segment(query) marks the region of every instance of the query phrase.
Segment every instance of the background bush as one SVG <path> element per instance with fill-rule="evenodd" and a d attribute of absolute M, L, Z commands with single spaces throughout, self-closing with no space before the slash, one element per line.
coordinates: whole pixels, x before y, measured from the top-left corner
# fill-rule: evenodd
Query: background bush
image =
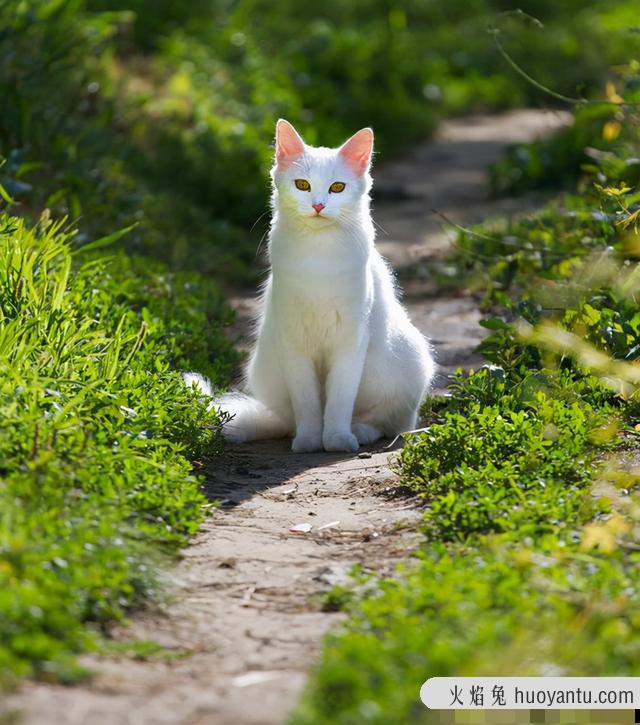
<path fill-rule="evenodd" d="M 181 267 L 243 278 L 249 270 L 268 220 L 257 221 L 267 210 L 267 177 L 275 119 L 284 115 L 297 125 L 310 143 L 337 144 L 360 126 L 373 125 L 379 150 L 386 154 L 425 137 L 445 113 L 547 102 L 538 89 L 522 84 L 497 51 L 487 29 L 507 5 L 487 0 L 454 3 L 366 0 L 356 5 L 326 2 L 318 10 L 289 1 L 275 5 L 260 0 L 179 2 L 175 0 L 47 0 L 39 2 L 0 1 L 0 91 L 6 101 L 0 122 L 0 154 L 10 159 L 4 178 L 26 212 L 47 206 L 78 221 L 82 234 L 102 234 L 137 220 L 141 223 L 125 240 L 129 250 L 159 257 Z M 504 45 L 534 76 L 566 93 L 589 92 L 607 75 L 608 64 L 625 61 L 634 39 L 628 28 L 634 17 L 630 3 L 578 0 L 560 4 L 532 0 L 523 7 L 547 24 L 543 32 L 522 19 L 504 16 L 500 21 Z"/>

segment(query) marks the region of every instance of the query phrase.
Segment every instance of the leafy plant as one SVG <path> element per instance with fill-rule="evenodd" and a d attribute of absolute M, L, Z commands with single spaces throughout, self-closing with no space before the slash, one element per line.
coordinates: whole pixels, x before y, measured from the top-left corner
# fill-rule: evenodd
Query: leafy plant
<path fill-rule="evenodd" d="M 565 522 L 593 514 L 582 492 L 592 473 L 592 455 L 586 451 L 589 435 L 599 422 L 595 412 L 583 405 L 550 399 L 545 393 L 531 393 L 530 400 L 518 409 L 512 397 L 507 396 L 492 405 L 469 403 L 462 412 L 446 412 L 442 423 L 431 425 L 427 431 L 410 438 L 400 455 L 398 466 L 404 482 L 423 496 L 427 505 L 425 516 L 429 538 L 435 540 L 464 540 L 480 533 L 509 531 L 534 536 L 561 528 Z"/>
<path fill-rule="evenodd" d="M 216 289 L 201 281 L 199 290 L 191 276 L 170 274 L 159 266 L 119 256 L 89 258 L 75 243 L 75 234 L 64 221 L 52 222 L 45 214 L 36 226 L 2 213 L 0 225 L 0 680 L 29 675 L 67 681 L 82 674 L 72 655 L 91 646 L 92 636 L 84 624 L 104 625 L 119 618 L 154 591 L 154 570 L 196 530 L 204 515 L 204 498 L 189 465 L 192 457 L 220 450 L 220 419 L 195 392 L 187 390 L 175 366 L 194 363 L 205 365 L 218 384 L 223 383 L 235 358 L 216 321 L 222 301 Z"/>

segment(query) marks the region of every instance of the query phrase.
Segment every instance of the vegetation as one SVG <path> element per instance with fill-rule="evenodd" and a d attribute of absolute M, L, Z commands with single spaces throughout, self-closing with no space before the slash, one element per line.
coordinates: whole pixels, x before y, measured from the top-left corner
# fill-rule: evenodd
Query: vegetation
<path fill-rule="evenodd" d="M 331 597 L 350 613 L 345 627 L 327 638 L 323 660 L 292 723 L 300 724 L 440 722 L 417 699 L 421 683 L 431 676 L 512 674 L 637 675 L 640 610 L 635 594 L 639 585 L 637 540 L 639 515 L 637 449 L 639 383 L 638 242 L 640 238 L 638 177 L 637 106 L 623 104 L 619 95 L 606 110 L 580 112 L 572 129 L 551 142 L 525 147 L 529 160 L 544 153 L 566 170 L 568 158 L 590 160 L 582 166 L 579 192 L 527 218 L 459 233 L 456 272 L 483 295 L 485 308 L 495 315 L 484 322 L 490 333 L 480 347 L 489 364 L 477 371 L 456 376 L 447 398 L 432 400 L 424 408 L 429 430 L 410 437 L 396 461 L 403 483 L 420 494 L 425 502 L 423 549 L 392 579 L 374 580 L 350 593 Z M 538 187 L 541 177 L 517 152 L 495 170 L 496 178 L 510 178 L 519 169 L 518 183 Z M 627 77 L 627 102 L 640 97 Z M 571 148 L 589 138 L 592 146 Z"/>
<path fill-rule="evenodd" d="M 587 104 L 577 108 L 572 125 L 551 138 L 529 144 L 517 144 L 509 148 L 505 158 L 491 169 L 491 184 L 495 194 L 516 194 L 536 189 L 575 189 L 587 170 L 593 177 L 602 166 L 608 175 L 635 183 L 639 177 L 638 164 L 634 158 L 620 151 L 622 146 L 632 147 L 636 125 L 624 123 L 627 113 L 619 107 L 622 100 L 621 92 L 626 95 L 633 94 L 640 76 L 640 62 L 634 60 L 628 66 L 626 75 L 620 81 L 620 93 L 612 81 L 608 83 L 604 103 Z M 579 189 L 583 192 L 590 193 L 593 185 L 584 182 Z"/>
<path fill-rule="evenodd" d="M 34 675 L 67 680 L 79 674 L 71 654 L 91 645 L 92 636 L 83 623 L 105 624 L 121 617 L 154 589 L 154 571 L 161 555 L 174 551 L 196 530 L 204 514 L 204 498 L 191 471 L 191 458 L 217 450 L 221 421 L 194 392 L 187 390 L 175 369 L 189 364 L 208 369 L 218 383 L 225 383 L 236 357 L 221 334 L 221 298 L 214 288 L 189 274 L 170 274 L 158 265 L 120 255 L 94 256 L 78 247 L 72 229 L 43 215 L 35 226 L 4 213 L 0 218 L 0 522 L 0 683 L 13 676 Z"/>
<path fill-rule="evenodd" d="M 425 136 L 445 114 L 545 101 L 540 89 L 520 83 L 491 39 L 497 36 L 505 49 L 545 84 L 558 83 L 563 93 L 594 93 L 631 51 L 634 8 L 628 1 L 532 0 L 523 7 L 546 22 L 545 34 L 523 16 L 501 15 L 503 3 L 487 0 L 401 3 L 366 0 L 355 7 L 332 0 L 317 10 L 291 2 L 193 0 L 0 0 L 0 512 L 0 681 L 32 676 L 69 681 L 81 674 L 73 656 L 154 592 L 154 569 L 194 532 L 205 514 L 192 460 L 219 452 L 219 417 L 180 381 L 180 369 L 198 369 L 224 387 L 238 359 L 221 331 L 230 318 L 217 283 L 249 277 L 263 226 L 274 121 L 282 114 L 296 123 L 310 142 L 337 143 L 359 126 L 372 124 L 385 154 Z M 406 483 L 425 495 L 428 551 L 403 582 L 380 582 L 387 599 L 373 595 L 354 606 L 350 634 L 336 641 L 335 649 L 300 717 L 321 717 L 320 696 L 357 723 L 405 711 L 416 695 L 403 663 L 411 661 L 416 675 L 453 667 L 481 647 L 524 646 L 523 633 L 541 631 L 548 615 L 573 626 L 578 604 L 588 598 L 586 635 L 576 635 L 576 648 L 607 636 L 612 648 L 586 658 L 584 668 L 614 670 L 635 653 L 624 635 L 638 625 L 634 609 L 623 627 L 609 603 L 626 597 L 634 563 L 615 536 L 627 536 L 627 512 L 599 521 L 618 505 L 587 496 L 600 453 L 616 443 L 612 414 L 626 431 L 633 408 L 628 367 L 618 368 L 616 392 L 584 372 L 581 360 L 552 365 L 559 353 L 536 325 L 543 320 L 536 296 L 548 281 L 572 280 L 562 289 L 579 290 L 590 259 L 584 249 L 609 255 L 613 264 L 634 259 L 634 219 L 633 164 L 619 150 L 626 133 L 620 119 L 595 116 L 590 123 L 611 142 L 596 159 L 601 189 L 511 230 L 464 235 L 459 265 L 472 276 L 492 274 L 487 304 L 500 305 L 503 316 L 484 348 L 497 367 L 458 379 L 455 397 L 434 407 L 431 433 L 412 442 L 399 461 Z M 634 360 L 633 278 L 610 275 L 585 298 L 550 317 L 569 334 L 589 328 L 589 344 L 622 360 Z M 495 173 L 504 189 L 547 183 L 516 156 Z M 570 178 L 585 156 L 583 143 L 568 137 Z M 369 680 L 383 625 L 388 656 Z M 434 446 L 451 451 L 448 466 L 434 470 Z M 468 630 L 464 605 L 482 620 L 477 635 Z M 529 341 L 506 319 L 517 315 L 531 328 Z M 465 436 L 462 416 L 484 433 L 476 440 Z M 424 620 L 439 622 L 415 633 L 406 624 Z M 522 254 L 508 240 L 514 232 L 525 240 Z M 380 702 L 369 697 L 371 682 L 379 686 Z M 531 629 L 517 627 L 523 615 L 532 616 Z M 440 651 L 423 667 L 422 653 Z M 611 542 L 594 552 L 588 542 Z M 561 594 L 570 585 L 576 601 Z"/>
<path fill-rule="evenodd" d="M 0 0 L 0 94 L 5 101 L 0 119 L 0 154 L 9 160 L 0 174 L 25 211 L 49 207 L 56 216 L 69 215 L 88 239 L 139 222 L 122 243 L 132 252 L 149 254 L 178 266 L 226 277 L 248 275 L 267 222 L 267 177 L 275 119 L 283 115 L 296 123 L 309 141 L 336 145 L 361 125 L 375 126 L 378 151 L 388 152 L 426 136 L 444 114 L 488 107 L 505 107 L 546 101 L 540 91 L 521 83 L 499 54 L 487 30 L 504 6 L 493 0 L 431 2 L 366 0 L 354 6 L 333 0 L 316 9 L 289 1 L 275 5 L 259 0 L 179 2 L 175 0 Z M 504 46 L 545 83 L 559 83 L 568 94 L 599 87 L 609 65 L 625 61 L 635 40 L 629 30 L 635 19 L 631 2 L 578 0 L 560 3 L 533 0 L 524 6 L 547 24 L 544 32 L 519 16 L 498 19 Z"/>

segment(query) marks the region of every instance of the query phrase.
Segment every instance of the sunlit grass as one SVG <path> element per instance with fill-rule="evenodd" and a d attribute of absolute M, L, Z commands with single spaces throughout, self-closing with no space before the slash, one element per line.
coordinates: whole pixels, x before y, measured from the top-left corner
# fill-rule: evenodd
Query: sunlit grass
<path fill-rule="evenodd" d="M 220 422 L 204 401 L 186 389 L 175 366 L 198 360 L 221 383 L 235 358 L 216 323 L 207 318 L 222 304 L 215 288 L 199 290 L 190 277 L 171 275 L 156 266 L 119 256 L 90 258 L 77 247 L 74 233 L 65 222 L 51 222 L 46 214 L 36 226 L 2 213 L 0 227 L 0 681 L 23 675 L 69 680 L 81 674 L 72 655 L 92 644 L 87 622 L 99 627 L 120 618 L 154 590 L 154 573 L 159 563 L 196 530 L 204 515 L 203 498 L 188 458 L 218 451 Z"/>

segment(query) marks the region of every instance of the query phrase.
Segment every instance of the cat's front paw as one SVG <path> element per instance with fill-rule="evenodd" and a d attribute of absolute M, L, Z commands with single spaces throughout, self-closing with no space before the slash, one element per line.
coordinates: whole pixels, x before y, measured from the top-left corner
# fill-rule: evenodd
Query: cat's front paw
<path fill-rule="evenodd" d="M 356 452 L 359 448 L 359 444 L 357 438 L 350 432 L 340 432 L 336 433 L 331 433 L 323 435 L 323 443 L 325 451 Z"/>
<path fill-rule="evenodd" d="M 323 449 L 323 444 L 321 434 L 311 434 L 307 433 L 305 434 L 297 434 L 293 440 L 291 448 L 293 452 L 300 453 L 306 453 L 319 451 Z"/>

